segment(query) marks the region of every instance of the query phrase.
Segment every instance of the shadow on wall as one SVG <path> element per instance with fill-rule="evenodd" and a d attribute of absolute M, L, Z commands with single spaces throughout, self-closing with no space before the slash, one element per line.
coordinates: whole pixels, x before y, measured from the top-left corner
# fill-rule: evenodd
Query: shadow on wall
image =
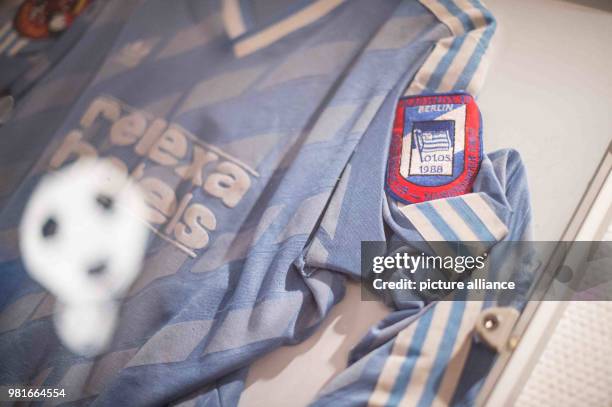
<path fill-rule="evenodd" d="M 610 12 L 612 13 L 612 1 L 608 0 L 558 0 L 563 2 L 572 3 L 587 7 L 599 9 L 603 11 Z"/>

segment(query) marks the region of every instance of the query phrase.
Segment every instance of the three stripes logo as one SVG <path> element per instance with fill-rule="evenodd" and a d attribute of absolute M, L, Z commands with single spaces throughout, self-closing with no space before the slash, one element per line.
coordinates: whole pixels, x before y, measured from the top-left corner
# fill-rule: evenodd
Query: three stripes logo
<path fill-rule="evenodd" d="M 4 56 L 13 57 L 29 43 L 29 40 L 20 36 L 13 28 L 13 25 L 11 21 L 7 21 L 0 29 L 0 56 Z"/>

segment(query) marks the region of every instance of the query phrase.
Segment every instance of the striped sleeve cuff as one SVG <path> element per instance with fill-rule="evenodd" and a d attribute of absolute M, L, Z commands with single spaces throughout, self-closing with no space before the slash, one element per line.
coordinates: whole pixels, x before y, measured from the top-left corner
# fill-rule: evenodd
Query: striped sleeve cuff
<path fill-rule="evenodd" d="M 508 233 L 508 229 L 503 219 L 508 219 L 508 209 L 494 205 L 485 193 L 472 193 L 461 196 L 408 205 L 398 204 L 399 209 L 409 220 L 424 240 L 432 242 L 436 241 L 487 242 L 495 243 L 503 239 Z M 491 245 L 482 245 L 484 250 Z"/>

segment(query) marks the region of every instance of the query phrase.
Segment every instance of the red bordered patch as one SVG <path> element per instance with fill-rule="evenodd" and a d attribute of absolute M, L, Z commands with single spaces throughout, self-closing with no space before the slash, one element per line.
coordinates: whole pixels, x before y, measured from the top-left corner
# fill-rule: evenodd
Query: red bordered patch
<path fill-rule="evenodd" d="M 409 97 L 400 99 L 397 106 L 387 167 L 386 190 L 393 198 L 405 203 L 415 203 L 460 195 L 470 192 L 479 169 L 482 158 L 481 116 L 473 97 L 467 94 L 458 93 Z"/>
<path fill-rule="evenodd" d="M 21 36 L 33 39 L 43 39 L 60 33 L 66 30 L 91 1 L 89 0 L 25 0 L 18 9 L 14 19 L 14 26 L 16 30 Z"/>

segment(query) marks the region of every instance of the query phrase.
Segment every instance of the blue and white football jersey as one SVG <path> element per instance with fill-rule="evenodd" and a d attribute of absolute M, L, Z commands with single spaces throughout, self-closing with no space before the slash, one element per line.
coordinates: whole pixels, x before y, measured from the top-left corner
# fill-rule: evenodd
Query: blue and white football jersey
<path fill-rule="evenodd" d="M 20 75 L 1 65 L 0 75 L 19 97 L 10 120 L 0 128 L 0 329 L 0 385 L 25 384 L 66 389 L 65 403 L 104 405 L 158 405 L 184 401 L 189 405 L 236 405 L 251 361 L 282 345 L 296 343 L 311 334 L 343 294 L 345 278 L 358 277 L 360 240 L 386 240 L 385 228 L 392 228 L 394 238 L 426 241 L 436 235 L 419 210 L 435 203 L 418 206 L 388 196 L 385 177 L 397 104 L 402 96 L 462 91 L 472 95 L 480 87 L 486 66 L 481 62 L 495 27 L 492 18 L 477 0 L 351 0 L 217 1 L 95 0 L 56 41 L 62 53 L 23 86 Z M 152 233 L 143 270 L 122 306 L 119 327 L 109 350 L 96 358 L 79 357 L 62 347 L 52 328 L 53 298 L 26 276 L 17 245 L 17 228 L 25 202 L 41 176 L 80 157 L 108 157 L 145 190 L 151 212 L 146 221 Z M 496 239 L 523 234 L 514 213 L 530 213 L 510 206 L 514 199 L 526 206 L 522 187 L 510 193 L 505 163 L 517 164 L 513 154 L 501 153 L 482 158 L 479 175 L 456 205 L 483 208 L 486 217 L 469 218 Z M 413 130 L 416 155 L 437 155 L 461 139 L 436 114 Z M 376 349 L 371 338 L 364 338 L 362 355 Z M 454 164 L 439 170 L 455 175 Z M 423 162 L 414 171 L 425 173 Z"/>

